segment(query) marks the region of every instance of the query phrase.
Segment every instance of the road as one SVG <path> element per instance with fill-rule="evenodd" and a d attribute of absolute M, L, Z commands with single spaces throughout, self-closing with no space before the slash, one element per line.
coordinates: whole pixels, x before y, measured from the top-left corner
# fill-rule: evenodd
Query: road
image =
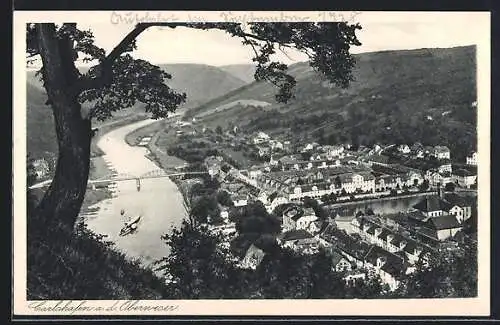
<path fill-rule="evenodd" d="M 178 226 L 186 215 L 182 197 L 175 184 L 168 178 L 149 178 L 141 181 L 141 191 L 137 192 L 135 180 L 116 182 L 115 187 L 115 193 L 113 198 L 99 203 L 94 206 L 100 208 L 98 212 L 84 216 L 89 228 L 96 233 L 107 235 L 109 240 L 114 242 L 117 248 L 130 257 L 138 258 L 146 265 L 167 255 L 169 249 L 160 237 L 170 232 L 172 226 Z M 153 120 L 145 120 L 116 129 L 102 136 L 97 145 L 104 153 L 103 158 L 110 167 L 120 174 L 140 175 L 161 169 L 145 156 L 147 149 L 142 147 L 131 147 L 125 141 L 125 136 L 131 132 L 156 121 Z M 125 215 L 130 217 L 143 216 L 137 232 L 124 237 L 117 236 L 127 218 L 120 216 L 120 210 L 125 210 Z"/>

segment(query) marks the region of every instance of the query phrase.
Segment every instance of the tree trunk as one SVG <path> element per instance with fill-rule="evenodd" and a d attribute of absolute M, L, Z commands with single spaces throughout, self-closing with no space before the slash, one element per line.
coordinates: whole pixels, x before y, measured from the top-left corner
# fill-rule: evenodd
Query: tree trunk
<path fill-rule="evenodd" d="M 89 172 L 91 132 L 91 120 L 81 118 L 81 107 L 73 90 L 79 75 L 74 63 L 75 57 L 73 42 L 68 37 L 56 36 L 55 24 L 37 24 L 37 30 L 39 49 L 43 64 L 43 73 L 44 85 L 48 95 L 49 102 L 52 108 L 54 117 L 59 150 L 56 170 L 52 183 L 35 211 L 36 217 L 44 221 L 47 227 L 59 227 L 72 231 L 80 210 L 86 190 Z"/>

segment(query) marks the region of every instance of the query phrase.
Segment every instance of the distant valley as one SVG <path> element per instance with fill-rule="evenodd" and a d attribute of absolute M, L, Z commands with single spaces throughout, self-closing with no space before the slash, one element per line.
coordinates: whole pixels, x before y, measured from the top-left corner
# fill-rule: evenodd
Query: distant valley
<path fill-rule="evenodd" d="M 186 92 L 187 96 L 186 103 L 181 106 L 180 111 L 190 108 L 196 107 L 208 101 L 219 97 L 248 83 L 247 82 L 220 68 L 201 64 L 161 64 L 160 67 L 172 75 L 172 79 L 166 82 L 170 87 L 180 92 Z M 47 153 L 57 152 L 57 145 L 54 128 L 54 123 L 51 109 L 45 103 L 47 99 L 43 85 L 35 71 L 27 71 L 27 115 L 28 151 L 35 158 L 43 156 Z M 143 105 L 138 102 L 135 106 L 116 113 L 117 116 L 126 116 L 143 112 Z M 82 66 L 81 71 L 86 71 L 88 68 Z"/>
<path fill-rule="evenodd" d="M 293 130 L 295 136 L 299 136 L 304 140 L 318 141 L 328 143 L 355 142 L 368 145 L 378 142 L 409 142 L 416 138 L 431 145 L 446 144 L 455 152 L 466 152 L 473 149 L 477 140 L 476 133 L 476 109 L 471 104 L 476 101 L 476 77 L 475 46 L 457 47 L 458 48 L 375 52 L 356 55 L 357 65 L 354 74 L 356 79 L 348 89 L 339 89 L 331 85 L 305 63 L 292 64 L 288 71 L 298 79 L 295 91 L 296 98 L 287 104 L 277 104 L 274 97 L 277 89 L 265 82 L 252 82 L 255 68 L 252 64 L 231 65 L 216 67 L 200 64 L 164 64 L 160 66 L 172 75 L 173 79 L 167 82 L 173 89 L 187 93 L 188 100 L 179 110 L 185 112 L 187 118 L 196 117 L 202 123 L 212 127 L 238 125 L 250 131 L 261 130 L 286 137 Z M 28 151 L 37 156 L 46 151 L 53 152 L 56 147 L 52 113 L 49 107 L 45 106 L 46 96 L 41 83 L 34 75 L 34 70 L 27 73 Z M 127 115 L 142 111 L 142 105 L 138 104 L 120 114 Z"/>
<path fill-rule="evenodd" d="M 357 65 L 354 72 L 355 80 L 348 89 L 340 89 L 331 85 L 321 76 L 311 69 L 307 63 L 299 63 L 289 66 L 289 72 L 297 78 L 296 98 L 287 104 L 277 104 L 274 97 L 276 89 L 266 82 L 253 82 L 187 112 L 186 117 L 198 117 L 201 123 L 211 126 L 223 126 L 238 125 L 247 130 L 263 130 L 275 135 L 291 136 L 290 131 L 305 140 L 333 143 L 349 142 L 368 145 L 379 142 L 413 142 L 417 139 L 429 145 L 445 144 L 462 157 L 476 146 L 476 109 L 473 104 L 476 100 L 476 63 L 474 45 L 456 48 L 374 52 L 355 55 Z M 242 105 L 236 103 L 251 100 L 273 104 L 265 107 Z M 218 109 L 230 105 L 230 109 Z"/>

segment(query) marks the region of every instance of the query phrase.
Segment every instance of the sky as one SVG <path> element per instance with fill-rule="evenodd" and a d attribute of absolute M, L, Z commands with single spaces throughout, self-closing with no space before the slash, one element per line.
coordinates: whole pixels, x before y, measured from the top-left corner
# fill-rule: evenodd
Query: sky
<path fill-rule="evenodd" d="M 346 20 L 353 23 L 360 23 L 363 29 L 356 33 L 362 45 L 351 49 L 351 53 L 358 53 L 391 50 L 462 46 L 476 44 L 489 35 L 489 18 L 485 13 L 449 12 L 314 12 L 257 13 L 221 12 L 208 15 L 199 13 L 153 12 L 103 12 L 99 14 L 92 13 L 83 17 L 73 16 L 80 29 L 90 29 L 94 32 L 96 44 L 103 48 L 108 52 L 133 28 L 135 23 L 142 21 L 187 21 L 246 21 L 257 19 L 279 21 Z M 173 29 L 156 27 L 147 30 L 140 35 L 137 40 L 138 49 L 132 53 L 134 57 L 145 59 L 153 63 L 198 63 L 219 66 L 233 64 L 243 64 L 252 63 L 252 49 L 241 44 L 241 39 L 231 37 L 222 31 L 203 31 L 184 28 Z M 287 51 L 287 55 L 279 53 L 274 57 L 288 64 L 307 60 L 306 56 L 299 52 Z"/>

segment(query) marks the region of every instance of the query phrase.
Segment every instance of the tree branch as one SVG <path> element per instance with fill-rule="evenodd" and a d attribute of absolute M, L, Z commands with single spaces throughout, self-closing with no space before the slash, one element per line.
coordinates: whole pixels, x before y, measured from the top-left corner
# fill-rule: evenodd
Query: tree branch
<path fill-rule="evenodd" d="M 138 23 L 133 30 L 129 32 L 111 52 L 103 59 L 99 65 L 95 67 L 98 71 L 98 76 L 95 78 L 90 78 L 86 76 L 82 76 L 77 86 L 76 93 L 80 93 L 83 91 L 90 89 L 98 89 L 111 84 L 112 80 L 112 68 L 113 64 L 120 55 L 127 51 L 132 42 L 144 31 L 149 28 L 155 26 L 164 26 L 174 28 L 180 26 L 190 26 L 186 23 Z"/>

